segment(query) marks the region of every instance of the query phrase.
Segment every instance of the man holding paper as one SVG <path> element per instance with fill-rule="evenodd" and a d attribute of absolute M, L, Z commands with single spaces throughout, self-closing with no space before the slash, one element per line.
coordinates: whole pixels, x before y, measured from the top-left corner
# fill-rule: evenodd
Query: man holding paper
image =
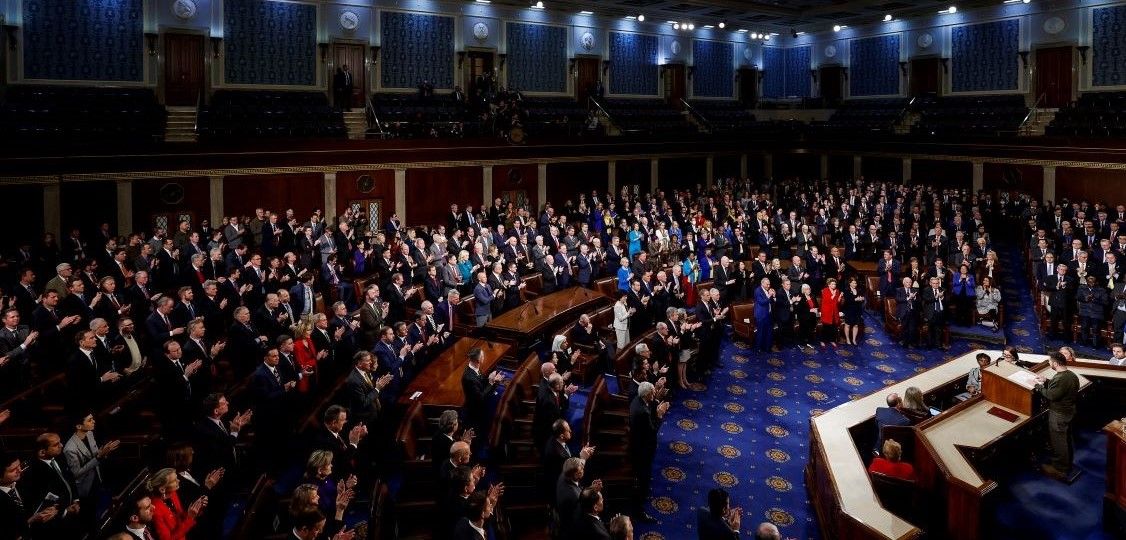
<path fill-rule="evenodd" d="M 1072 466 L 1073 446 L 1070 425 L 1076 413 L 1076 406 L 1079 389 L 1079 378 L 1067 368 L 1067 361 L 1059 352 L 1050 352 L 1049 357 L 1049 367 L 1057 373 L 1050 379 L 1037 375 L 1037 384 L 1033 390 L 1042 395 L 1049 403 L 1049 413 L 1048 422 L 1050 443 L 1054 455 L 1053 462 L 1042 466 L 1043 472 L 1054 479 L 1065 481 L 1070 475 Z"/>

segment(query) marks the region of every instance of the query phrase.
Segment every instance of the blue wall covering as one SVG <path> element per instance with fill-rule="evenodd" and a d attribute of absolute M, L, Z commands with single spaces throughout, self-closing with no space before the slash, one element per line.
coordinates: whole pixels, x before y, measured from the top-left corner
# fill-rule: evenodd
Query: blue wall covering
<path fill-rule="evenodd" d="M 768 98 L 777 98 L 785 96 L 785 50 L 780 47 L 763 47 L 763 70 L 762 89 L 763 97 Z"/>
<path fill-rule="evenodd" d="M 953 92 L 1017 90 L 1019 83 L 1019 19 L 1007 19 L 999 21 L 954 27 L 951 32 L 951 87 Z"/>
<path fill-rule="evenodd" d="M 658 67 L 657 63 L 658 41 L 657 36 L 618 32 L 610 32 L 609 44 L 610 68 L 610 94 L 658 95 Z"/>
<path fill-rule="evenodd" d="M 506 35 L 508 86 L 522 91 L 562 93 L 566 91 L 567 57 L 566 50 L 567 31 L 566 27 L 508 22 Z"/>
<path fill-rule="evenodd" d="M 317 6 L 309 4 L 255 0 L 225 0 L 224 7 L 225 82 L 231 84 L 280 85 L 311 86 L 317 84 Z"/>
<path fill-rule="evenodd" d="M 1092 66 L 1092 86 L 1107 86 L 1126 85 L 1126 4 L 1093 9 L 1092 42 L 1093 55 Z"/>
<path fill-rule="evenodd" d="M 734 58 L 734 44 L 727 42 L 721 42 L 698 40 L 693 40 L 693 60 L 694 70 L 692 82 L 693 93 L 694 97 L 724 97 L 729 98 L 733 96 Z"/>
<path fill-rule="evenodd" d="M 142 81 L 144 53 L 143 1 L 138 0 L 23 0 L 23 38 L 24 78 L 31 79 L 108 81 Z"/>
<path fill-rule="evenodd" d="M 387 11 L 382 11 L 381 16 L 382 51 L 381 85 L 386 88 L 415 88 L 423 81 L 429 81 L 435 88 L 452 89 L 454 85 L 454 17 Z"/>
<path fill-rule="evenodd" d="M 811 46 L 801 46 L 785 49 L 785 96 L 811 97 L 811 78 L 810 74 L 811 64 Z"/>
<path fill-rule="evenodd" d="M 850 58 L 849 87 L 851 96 L 867 96 L 896 95 L 900 93 L 900 71 L 898 63 L 900 58 L 900 34 L 886 35 L 852 40 L 850 46 Z"/>

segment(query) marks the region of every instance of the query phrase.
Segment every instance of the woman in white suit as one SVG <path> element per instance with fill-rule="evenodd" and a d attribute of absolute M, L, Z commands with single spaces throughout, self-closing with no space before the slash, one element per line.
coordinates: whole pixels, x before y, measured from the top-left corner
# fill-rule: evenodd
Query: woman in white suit
<path fill-rule="evenodd" d="M 78 498 L 85 499 L 93 494 L 101 483 L 100 465 L 102 460 L 118 448 L 120 442 L 115 440 L 108 443 L 104 446 L 99 447 L 93 433 L 96 424 L 93 413 L 87 413 L 80 417 L 76 417 L 75 432 L 64 445 L 63 453 L 67 464 L 75 480 Z"/>
<path fill-rule="evenodd" d="M 616 333 L 617 346 L 617 350 L 624 350 L 630 341 L 629 330 L 629 318 L 634 313 L 634 309 L 627 306 L 627 296 L 623 292 L 614 306 L 614 314 L 613 327 Z"/>

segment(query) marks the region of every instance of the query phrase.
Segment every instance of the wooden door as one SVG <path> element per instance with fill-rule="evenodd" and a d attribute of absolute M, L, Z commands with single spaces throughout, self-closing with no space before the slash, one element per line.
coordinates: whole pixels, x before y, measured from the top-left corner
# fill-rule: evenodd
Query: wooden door
<path fill-rule="evenodd" d="M 1037 49 L 1035 58 L 1036 76 L 1036 100 L 1042 94 L 1046 97 L 1040 106 L 1050 108 L 1059 108 L 1068 106 L 1073 99 L 1072 86 L 1074 53 L 1071 45 L 1067 46 Z"/>
<path fill-rule="evenodd" d="M 366 53 L 367 47 L 361 44 L 337 42 L 333 46 L 333 64 L 337 70 L 347 66 L 352 76 L 352 91 L 347 108 L 361 108 L 365 106 L 366 100 Z M 329 81 L 330 87 L 334 82 L 334 78 Z"/>
<path fill-rule="evenodd" d="M 665 67 L 664 80 L 664 94 L 668 103 L 679 106 L 681 99 L 685 98 L 686 94 L 686 81 L 685 76 L 686 72 L 684 64 L 670 64 Z"/>
<path fill-rule="evenodd" d="M 466 80 L 465 88 L 470 96 L 475 95 L 478 86 L 488 87 L 491 84 L 495 87 L 498 83 L 495 79 L 490 83 L 486 79 L 495 76 L 494 69 L 494 57 L 495 55 L 493 51 L 481 51 L 468 51 L 466 61 L 468 67 L 465 72 Z"/>
<path fill-rule="evenodd" d="M 758 71 L 753 68 L 740 68 L 738 71 L 738 94 L 740 102 L 745 106 L 750 107 L 754 106 L 758 99 L 757 88 Z"/>
<path fill-rule="evenodd" d="M 576 57 L 576 84 L 575 89 L 576 97 L 579 103 L 585 105 L 588 97 L 598 97 L 598 89 L 600 78 L 601 59 L 595 57 Z"/>
<path fill-rule="evenodd" d="M 911 60 L 910 71 L 910 93 L 911 97 L 916 97 L 928 94 L 940 95 L 941 91 L 941 79 L 942 68 L 939 58 L 923 58 Z"/>
<path fill-rule="evenodd" d="M 164 40 L 164 90 L 165 104 L 169 106 L 196 106 L 204 86 L 205 63 L 204 54 L 204 36 L 197 34 L 166 33 Z"/>
<path fill-rule="evenodd" d="M 844 80 L 842 66 L 826 66 L 819 69 L 818 79 L 820 94 L 825 106 L 831 108 L 839 104 L 843 96 L 843 88 Z"/>

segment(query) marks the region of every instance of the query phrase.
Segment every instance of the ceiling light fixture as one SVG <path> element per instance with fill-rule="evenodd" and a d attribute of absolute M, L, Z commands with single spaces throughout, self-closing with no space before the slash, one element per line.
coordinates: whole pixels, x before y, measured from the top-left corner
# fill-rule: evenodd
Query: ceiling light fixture
<path fill-rule="evenodd" d="M 726 27 L 726 23 L 724 21 L 720 21 L 718 24 L 718 26 L 720 29 L 724 29 Z"/>
<path fill-rule="evenodd" d="M 944 14 L 954 14 L 958 11 L 957 10 L 956 6 L 951 6 L 944 10 L 941 10 L 937 13 Z"/>
<path fill-rule="evenodd" d="M 544 3 L 541 1 L 537 1 L 534 5 L 530 6 L 534 9 L 545 9 Z"/>
<path fill-rule="evenodd" d="M 714 25 L 712 25 L 708 24 L 710 25 L 705 25 L 701 28 L 708 29 L 713 29 L 714 27 Z"/>
<path fill-rule="evenodd" d="M 593 15 L 593 12 L 588 10 L 581 10 L 580 12 L 579 10 L 579 15 L 583 15 L 588 16 Z"/>
<path fill-rule="evenodd" d="M 679 30 L 680 28 L 680 24 L 678 23 L 673 23 L 673 25 L 672 25 L 674 30 Z"/>
<path fill-rule="evenodd" d="M 642 14 L 640 14 L 637 16 L 637 20 L 640 22 L 644 22 L 645 18 L 646 17 Z"/>
<path fill-rule="evenodd" d="M 890 14 L 885 14 L 883 21 L 886 22 L 892 21 L 894 17 Z"/>
<path fill-rule="evenodd" d="M 744 28 L 741 28 L 736 31 L 739 33 L 747 33 L 748 31 L 748 30 Z"/>
<path fill-rule="evenodd" d="M 687 26 L 688 30 L 694 30 L 695 28 L 694 24 L 693 23 L 689 23 Z"/>
<path fill-rule="evenodd" d="M 475 0 L 476 3 L 483 4 L 490 4 L 491 2 L 491 0 Z"/>

